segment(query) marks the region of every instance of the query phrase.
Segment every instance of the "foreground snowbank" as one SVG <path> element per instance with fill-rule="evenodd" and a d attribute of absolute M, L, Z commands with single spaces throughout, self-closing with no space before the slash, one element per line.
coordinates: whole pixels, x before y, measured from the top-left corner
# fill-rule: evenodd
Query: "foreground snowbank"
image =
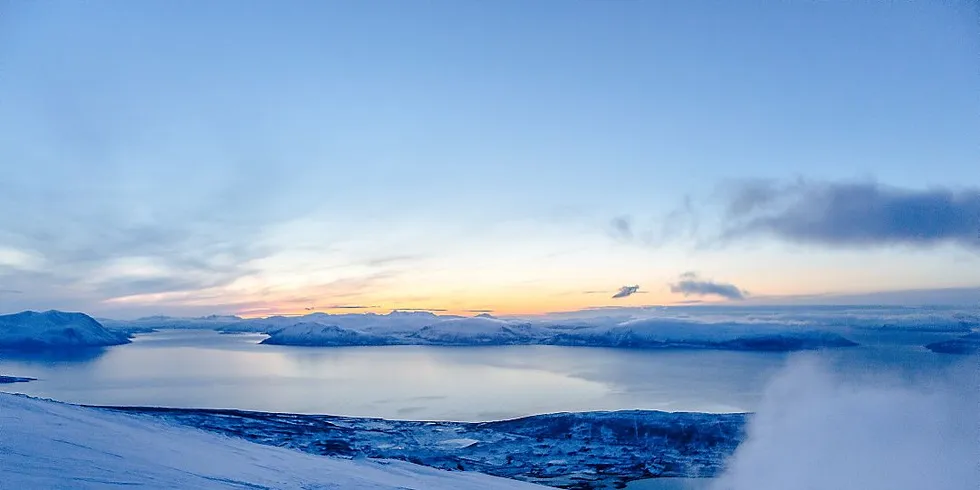
<path fill-rule="evenodd" d="M 176 488 L 217 489 L 265 488 L 286 489 L 371 489 L 380 490 L 413 489 L 445 490 L 530 489 L 546 487 L 469 472 L 447 472 L 397 461 L 344 460 L 311 455 L 286 449 L 261 445 L 164 423 L 146 417 L 75 406 L 0 393 L 0 488 L 44 488 L 92 489 L 121 486 L 155 489 Z"/>
<path fill-rule="evenodd" d="M 27 311 L 8 315 L 0 315 L 0 349 L 32 349 L 98 347 L 129 343 L 126 333 L 110 331 L 93 318 L 82 313 L 73 313 L 51 310 L 44 312 Z"/>

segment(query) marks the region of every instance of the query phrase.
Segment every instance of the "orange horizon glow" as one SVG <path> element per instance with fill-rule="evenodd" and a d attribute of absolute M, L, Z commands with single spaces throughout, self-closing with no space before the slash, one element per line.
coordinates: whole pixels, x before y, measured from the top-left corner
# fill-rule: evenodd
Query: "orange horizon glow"
<path fill-rule="evenodd" d="M 310 306 L 302 307 L 292 304 L 272 305 L 264 307 L 239 310 L 234 314 L 243 318 L 264 318 L 274 316 L 301 316 L 316 313 L 341 314 L 386 314 L 396 311 L 426 311 L 441 315 L 474 316 L 483 313 L 499 316 L 534 316 L 555 313 L 594 309 L 622 307 L 638 308 L 664 306 L 679 306 L 687 304 L 684 299 L 672 295 L 665 297 L 658 295 L 645 295 L 639 298 L 631 297 L 622 301 L 610 299 L 606 302 L 590 302 L 571 297 L 566 300 L 544 300 L 527 298 L 522 301 L 512 301 L 498 307 L 457 305 L 445 307 L 431 307 L 420 302 L 408 302 L 394 305 L 378 302 L 370 307 L 361 308 L 349 307 L 320 307 Z M 714 304 L 725 301 L 704 301 L 703 304 Z M 446 301 L 451 304 L 456 302 Z"/>

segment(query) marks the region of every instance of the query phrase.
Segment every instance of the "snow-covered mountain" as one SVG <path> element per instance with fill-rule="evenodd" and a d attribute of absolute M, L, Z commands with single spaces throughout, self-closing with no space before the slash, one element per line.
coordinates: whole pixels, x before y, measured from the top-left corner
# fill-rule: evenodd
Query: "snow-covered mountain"
<path fill-rule="evenodd" d="M 112 330 L 125 332 L 130 334 L 137 333 L 144 333 L 162 329 L 199 329 L 203 330 L 218 329 L 239 324 L 244 320 L 240 317 L 231 315 L 213 315 L 202 317 L 174 317 L 157 315 L 130 320 L 98 319 L 104 326 Z"/>
<path fill-rule="evenodd" d="M 316 318 L 324 323 L 306 321 L 268 330 L 270 337 L 262 343 L 282 345 L 325 346 L 360 345 L 432 345 L 455 346 L 490 345 L 550 345 L 630 348 L 696 348 L 741 350 L 791 351 L 857 345 L 836 333 L 810 329 L 805 326 L 737 323 L 703 323 L 686 320 L 664 319 L 631 320 L 608 325 L 585 322 L 535 322 L 478 317 L 421 317 L 409 327 L 397 317 L 390 325 L 385 324 L 388 315 L 373 315 L 357 329 L 349 326 L 355 324 L 349 316 L 339 318 L 319 313 Z"/>
<path fill-rule="evenodd" d="M 526 490 L 547 488 L 527 483 L 470 472 L 449 472 L 398 461 L 330 458 L 277 447 L 268 446 L 179 426 L 145 416 L 75 406 L 0 393 L 0 488 L 19 489 L 59 488 L 86 489 L 133 487 L 148 489 L 190 488 L 208 490 L 252 488 L 310 490 L 314 489 L 419 490 Z"/>
<path fill-rule="evenodd" d="M 109 330 L 93 318 L 82 313 L 74 313 L 51 310 L 44 312 L 27 311 L 8 315 L 0 315 L 0 348 L 15 349 L 33 349 L 94 347 L 124 344 L 130 341 L 125 333 Z"/>
<path fill-rule="evenodd" d="M 684 306 L 663 307 L 612 308 L 522 317 L 510 317 L 438 315 L 430 312 L 396 311 L 386 314 L 367 313 L 333 314 L 318 312 L 302 316 L 278 316 L 256 319 L 241 319 L 237 317 L 209 317 L 197 319 L 176 319 L 156 317 L 129 322 L 107 323 L 115 328 L 205 328 L 228 332 L 258 332 L 271 334 L 266 344 L 318 346 L 369 345 L 550 345 L 631 348 L 689 348 L 739 350 L 792 351 L 855 345 L 850 339 L 859 339 L 880 333 L 916 333 L 965 334 L 980 328 L 980 309 L 968 307 L 774 306 Z"/>
<path fill-rule="evenodd" d="M 334 325 L 325 325 L 313 322 L 302 322 L 275 330 L 273 335 L 261 342 L 262 344 L 282 345 L 341 346 L 386 345 L 390 343 L 386 337 L 363 332 Z"/>
<path fill-rule="evenodd" d="M 951 354 L 962 354 L 964 355 L 980 353 L 980 330 L 954 339 L 931 343 L 925 346 L 933 352 Z"/>
<path fill-rule="evenodd" d="M 333 314 L 318 312 L 300 316 L 277 316 L 245 320 L 237 324 L 218 329 L 227 332 L 258 332 L 267 333 L 300 323 L 314 323 L 324 325 L 333 325 L 346 329 L 379 335 L 409 335 L 431 324 L 445 320 L 467 318 L 453 315 L 437 315 L 431 312 L 419 311 L 394 311 L 387 314 L 363 313 L 339 314 Z"/>
<path fill-rule="evenodd" d="M 441 319 L 422 328 L 408 336 L 406 340 L 432 344 L 447 345 L 498 345 L 529 344 L 548 336 L 544 332 L 530 324 L 513 322 L 483 317 L 473 317 L 471 318 L 457 318 Z"/>

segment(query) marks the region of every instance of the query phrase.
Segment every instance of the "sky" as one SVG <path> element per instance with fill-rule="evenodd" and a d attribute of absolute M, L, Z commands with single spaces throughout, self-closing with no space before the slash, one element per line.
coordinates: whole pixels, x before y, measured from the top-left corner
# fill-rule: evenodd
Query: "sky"
<path fill-rule="evenodd" d="M 759 302 L 904 291 L 900 301 L 914 303 L 920 290 L 932 301 L 951 290 L 960 298 L 980 297 L 980 9 L 970 1 L 925 2 L 467 1 L 261 2 L 257 1 L 0 2 L 0 312 L 57 308 L 121 317 L 155 314 L 272 313 L 420 308 L 524 314 L 594 307 L 700 302 Z"/>

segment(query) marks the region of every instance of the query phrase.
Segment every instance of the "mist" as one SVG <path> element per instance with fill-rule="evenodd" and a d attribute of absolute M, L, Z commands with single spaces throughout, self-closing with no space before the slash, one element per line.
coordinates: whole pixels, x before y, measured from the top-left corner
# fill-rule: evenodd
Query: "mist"
<path fill-rule="evenodd" d="M 747 427 L 747 438 L 728 462 L 726 471 L 711 488 L 715 490 L 976 490 L 980 485 L 980 366 L 974 357 L 940 374 L 901 379 L 887 375 L 843 373 L 818 360 L 804 357 L 795 359 L 769 386 L 759 409 Z"/>

